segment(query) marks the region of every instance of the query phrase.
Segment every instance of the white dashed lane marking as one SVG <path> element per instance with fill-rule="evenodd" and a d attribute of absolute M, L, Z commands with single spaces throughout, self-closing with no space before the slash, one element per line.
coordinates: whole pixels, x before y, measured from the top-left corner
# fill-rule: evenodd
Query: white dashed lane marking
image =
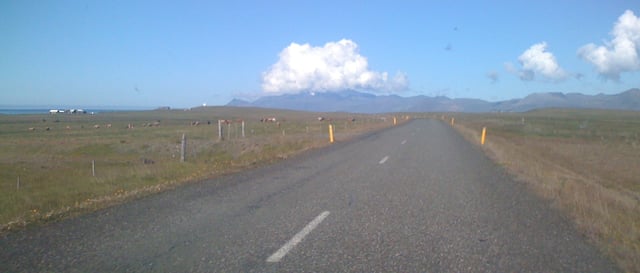
<path fill-rule="evenodd" d="M 383 164 L 387 161 L 389 157 L 387 156 L 386 156 L 380 160 L 379 163 L 379 164 Z"/>
<path fill-rule="evenodd" d="M 305 236 L 306 236 L 322 222 L 330 213 L 329 211 L 324 211 L 319 215 L 299 232 L 284 245 L 277 251 L 270 256 L 266 261 L 271 263 L 275 262 L 279 262 L 290 250 L 303 240 Z"/>

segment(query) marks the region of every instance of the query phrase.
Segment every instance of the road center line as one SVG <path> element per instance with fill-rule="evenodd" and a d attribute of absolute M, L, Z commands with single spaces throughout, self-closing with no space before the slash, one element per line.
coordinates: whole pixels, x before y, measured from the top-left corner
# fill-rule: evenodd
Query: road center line
<path fill-rule="evenodd" d="M 401 145 L 402 145 L 406 144 L 407 140 L 403 140 L 401 143 Z"/>
<path fill-rule="evenodd" d="M 389 157 L 387 156 L 383 157 L 385 158 L 381 158 L 383 159 L 379 161 L 379 164 L 383 164 L 387 161 Z"/>
<path fill-rule="evenodd" d="M 268 258 L 267 258 L 266 262 L 278 262 L 294 247 L 303 240 L 305 236 L 306 236 L 322 222 L 330 213 L 329 211 L 324 211 L 319 215 L 299 232 L 284 245 L 280 249 L 274 253 Z"/>

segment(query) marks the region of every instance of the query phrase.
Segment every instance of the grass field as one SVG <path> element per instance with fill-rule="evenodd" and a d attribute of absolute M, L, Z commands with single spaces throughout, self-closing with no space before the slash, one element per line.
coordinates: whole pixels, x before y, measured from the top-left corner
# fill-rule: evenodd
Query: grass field
<path fill-rule="evenodd" d="M 33 115 L 0 115 L 0 225 L 3 232 L 30 224 L 49 221 L 94 210 L 147 194 L 164 190 L 185 182 L 201 180 L 283 159 L 300 152 L 329 144 L 328 123 L 334 124 L 336 141 L 344 140 L 358 134 L 392 125 L 392 116 L 360 115 L 337 113 L 325 114 L 246 108 L 207 107 L 188 110 L 173 110 L 107 113 L 92 115 L 51 114 Z M 218 119 L 231 120 L 231 124 L 223 125 L 223 141 L 218 140 Z M 186 161 L 180 162 L 182 134 L 186 135 Z M 275 117 L 278 122 L 260 122 L 260 118 Z M 245 138 L 242 137 L 241 119 L 245 121 Z M 317 116 L 326 117 L 326 121 L 318 121 Z"/>
<path fill-rule="evenodd" d="M 487 138 L 483 148 L 493 159 L 530 186 L 536 192 L 549 200 L 572 219 L 583 233 L 595 242 L 627 272 L 640 272 L 640 112 L 632 112 L 593 110 L 565 110 L 555 109 L 518 113 L 500 113 L 473 115 L 458 114 L 445 117 L 447 122 L 454 116 L 456 129 L 474 143 L 479 143 L 482 126 L 487 128 Z"/>
<path fill-rule="evenodd" d="M 119 112 L 90 115 L 0 115 L 0 222 L 1 232 L 84 213 L 190 182 L 210 178 L 283 159 L 306 150 L 328 145 L 328 123 L 335 125 L 336 140 L 341 141 L 362 133 L 393 126 L 393 115 L 359 115 L 339 113 L 329 114 L 246 108 L 207 107 L 189 110 Z M 492 158 L 569 216 L 583 233 L 598 244 L 628 272 L 640 272 L 640 112 L 582 110 L 545 110 L 525 113 L 445 114 L 447 123 L 455 116 L 455 128 L 469 140 L 478 144 L 482 127 L 487 127 L 487 141 L 483 148 Z M 217 119 L 234 121 L 224 127 L 224 141 L 218 141 Z M 180 163 L 181 138 L 184 133 L 187 139 L 186 162 Z M 260 118 L 276 117 L 280 123 L 262 123 Z M 245 120 L 245 138 L 241 136 L 240 120 Z M 92 172 L 92 162 L 95 162 L 95 177 Z M 317 121 L 318 116 L 326 117 L 325 121 Z M 192 126 L 196 120 L 200 125 Z"/>

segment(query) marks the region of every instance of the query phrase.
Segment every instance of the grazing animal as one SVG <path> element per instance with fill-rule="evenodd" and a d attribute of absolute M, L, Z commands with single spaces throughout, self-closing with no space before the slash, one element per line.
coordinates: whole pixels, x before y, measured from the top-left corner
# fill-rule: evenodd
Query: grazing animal
<path fill-rule="evenodd" d="M 154 164 L 155 162 L 156 161 L 146 158 L 142 158 L 142 160 L 143 164 L 147 165 L 150 164 Z"/>
<path fill-rule="evenodd" d="M 99 129 L 100 127 L 101 126 L 97 124 L 93 126 L 95 129 Z"/>
<path fill-rule="evenodd" d="M 37 129 L 35 127 L 31 127 L 27 129 L 30 131 L 34 131 Z"/>

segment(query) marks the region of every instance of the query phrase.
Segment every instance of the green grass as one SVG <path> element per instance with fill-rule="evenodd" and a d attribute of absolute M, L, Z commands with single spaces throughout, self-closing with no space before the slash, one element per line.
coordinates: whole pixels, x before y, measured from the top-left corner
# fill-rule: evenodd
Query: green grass
<path fill-rule="evenodd" d="M 640 139 L 640 113 L 635 112 L 597 110 L 582 110 L 552 109 L 550 110 L 541 110 L 524 113 L 499 113 L 476 115 L 466 115 L 458 114 L 458 120 L 475 120 L 501 133 L 512 133 L 516 135 L 525 136 L 560 137 L 565 138 L 580 138 L 590 140 L 599 140 L 606 139 L 631 141 Z"/>
<path fill-rule="evenodd" d="M 249 108 L 206 107 L 189 110 L 120 112 L 91 115 L 0 115 L 0 223 L 3 231 L 93 210 L 139 196 L 167 189 L 186 182 L 199 180 L 283 159 L 305 150 L 328 144 L 328 121 L 320 122 L 316 117 L 324 116 L 336 125 L 336 140 L 343 140 L 366 131 L 392 126 L 389 121 L 384 122 L 377 116 L 336 113 L 315 113 Z M 218 141 L 217 119 L 233 120 L 233 124 L 224 126 L 224 141 Z M 183 133 L 187 138 L 186 162 L 180 163 L 180 144 Z M 263 123 L 258 120 L 264 117 L 276 117 L 280 123 Z M 245 138 L 241 137 L 240 119 L 245 121 Z M 95 178 L 92 174 L 92 162 L 95 162 Z M 191 126 L 193 121 L 198 121 L 200 126 Z M 160 126 L 147 126 L 158 122 Z M 134 129 L 126 129 L 131 124 Z"/>

